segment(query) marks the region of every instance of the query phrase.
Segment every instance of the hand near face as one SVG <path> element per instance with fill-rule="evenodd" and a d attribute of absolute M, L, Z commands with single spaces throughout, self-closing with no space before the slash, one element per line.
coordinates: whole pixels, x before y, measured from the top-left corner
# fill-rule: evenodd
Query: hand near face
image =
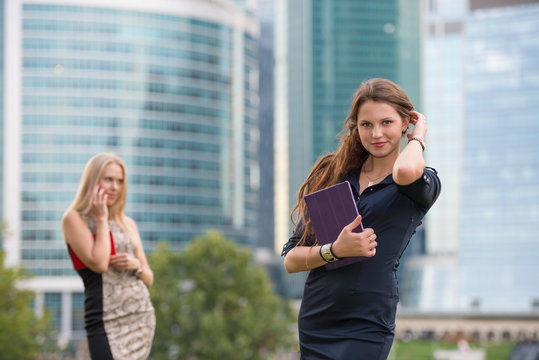
<path fill-rule="evenodd" d="M 411 111 L 410 114 L 411 114 L 410 119 L 410 124 L 414 125 L 413 131 L 409 134 L 407 134 L 408 139 L 411 139 L 413 137 L 418 137 L 422 139 L 424 139 L 427 131 L 427 128 L 426 119 L 424 115 L 420 113 L 415 111 Z"/>
<path fill-rule="evenodd" d="M 107 204 L 108 196 L 104 190 L 101 186 L 97 185 L 94 191 L 94 195 L 92 205 L 92 211 L 95 216 L 103 220 L 108 220 L 108 209 Z"/>

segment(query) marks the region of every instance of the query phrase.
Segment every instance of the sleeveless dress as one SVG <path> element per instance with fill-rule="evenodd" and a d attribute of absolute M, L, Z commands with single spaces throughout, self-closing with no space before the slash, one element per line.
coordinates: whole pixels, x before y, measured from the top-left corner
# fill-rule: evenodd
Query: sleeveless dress
<path fill-rule="evenodd" d="M 147 359 L 151 350 L 155 329 L 155 316 L 148 289 L 142 280 L 136 277 L 132 270 L 117 270 L 110 266 L 106 272 L 102 274 L 96 273 L 86 267 L 68 245 L 68 249 L 75 269 L 83 280 L 85 291 L 85 325 L 90 353 L 92 359 L 130 360 Z M 127 253 L 133 256 L 135 248 L 132 242 L 114 221 L 109 221 L 109 225 L 111 240 L 114 246 L 111 250 L 111 254 L 120 253 Z M 82 215 L 92 234 L 96 232 L 95 220 L 90 216 Z"/>

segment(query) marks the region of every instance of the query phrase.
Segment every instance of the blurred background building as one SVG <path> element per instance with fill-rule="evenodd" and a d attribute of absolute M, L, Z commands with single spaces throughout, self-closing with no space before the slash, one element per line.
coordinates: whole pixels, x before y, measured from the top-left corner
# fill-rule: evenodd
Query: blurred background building
<path fill-rule="evenodd" d="M 387 78 L 400 84 L 409 95 L 417 108 L 421 110 L 420 99 L 420 3 L 416 1 L 367 1 L 345 0 L 341 1 L 307 0 L 295 1 L 277 0 L 275 15 L 275 235 L 276 252 L 280 250 L 291 234 L 290 212 L 297 202 L 297 192 L 317 159 L 323 154 L 335 151 L 338 142 L 337 136 L 350 109 L 353 95 L 363 80 L 374 77 Z M 304 274 L 286 276 L 290 282 L 288 286 L 294 296 L 302 296 Z"/>
<path fill-rule="evenodd" d="M 453 1 L 436 0 L 425 2 L 424 103 L 429 125 L 428 141 L 432 144 L 427 153 L 429 163 L 438 169 L 443 180 L 443 192 L 428 216 L 426 256 L 416 256 L 406 264 L 411 276 L 404 276 L 404 306 L 416 311 L 510 314 L 537 314 L 539 307 L 539 263 L 535 260 L 539 251 L 539 183 L 537 179 L 539 156 L 536 140 L 539 129 L 537 115 L 539 111 L 539 63 L 536 58 L 539 51 L 539 1 L 511 0 L 465 0 Z"/>
<path fill-rule="evenodd" d="M 425 154 L 429 164 L 437 169 L 442 180 L 442 191 L 436 203 L 427 215 L 428 219 L 426 228 L 424 253 L 410 254 L 404 268 L 405 275 L 402 280 L 400 290 L 402 308 L 412 311 L 456 311 L 458 300 L 458 254 L 460 243 L 460 223 L 462 175 L 462 161 L 464 109 L 463 36 L 465 18 L 468 11 L 468 0 L 454 1 L 423 1 L 422 14 L 423 21 L 422 30 L 422 72 L 423 104 L 429 127 L 427 137 L 428 149 Z"/>
<path fill-rule="evenodd" d="M 273 69 L 274 59 L 274 9 L 273 0 L 258 0 L 257 15 L 260 26 L 260 32 L 258 44 L 259 79 L 260 86 L 259 91 L 259 130 L 260 134 L 259 147 L 260 182 L 259 200 L 258 247 L 266 249 L 273 253 L 274 231 L 274 193 L 273 189 L 274 167 L 273 145 L 274 141 L 274 73 Z"/>
<path fill-rule="evenodd" d="M 96 152 L 115 151 L 126 161 L 129 176 L 128 215 L 136 219 L 146 250 L 150 252 L 158 241 L 167 241 L 174 249 L 180 249 L 196 236 L 213 227 L 241 244 L 255 245 L 257 241 L 257 217 L 259 176 L 258 81 L 257 40 L 259 30 L 252 1 L 105 1 L 36 1 L 10 0 L 3 3 L 4 80 L 2 130 L 3 175 L 0 210 L 11 234 L 4 241 L 8 265 L 20 264 L 38 276 L 27 284 L 38 293 L 35 305 L 39 312 L 43 305 L 51 310 L 61 339 L 83 337 L 83 302 L 82 283 L 72 268 L 62 236 L 60 223 L 62 215 L 74 197 L 85 164 Z"/>
<path fill-rule="evenodd" d="M 463 165 L 461 239 L 460 258 L 462 269 L 460 281 L 462 291 L 459 304 L 463 309 L 476 308 L 480 311 L 513 312 L 530 312 L 539 303 L 539 263 L 536 258 L 539 253 L 539 149 L 537 145 L 539 104 L 539 63 L 536 58 L 539 53 L 539 1 L 504 1 L 490 2 L 471 0 L 466 30 L 465 57 L 465 116 L 463 138 Z"/>

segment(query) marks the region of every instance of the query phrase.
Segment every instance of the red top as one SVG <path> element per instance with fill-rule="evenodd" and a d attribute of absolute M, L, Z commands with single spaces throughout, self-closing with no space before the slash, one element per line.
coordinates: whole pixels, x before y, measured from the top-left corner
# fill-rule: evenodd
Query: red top
<path fill-rule="evenodd" d="M 69 250 L 74 268 L 76 270 L 87 268 L 87 267 L 78 257 L 72 249 L 71 246 L 68 245 Z M 116 253 L 113 237 L 112 232 L 109 231 L 111 244 L 111 254 L 109 255 L 115 255 Z M 94 240 L 95 241 L 96 234 L 93 234 Z"/>

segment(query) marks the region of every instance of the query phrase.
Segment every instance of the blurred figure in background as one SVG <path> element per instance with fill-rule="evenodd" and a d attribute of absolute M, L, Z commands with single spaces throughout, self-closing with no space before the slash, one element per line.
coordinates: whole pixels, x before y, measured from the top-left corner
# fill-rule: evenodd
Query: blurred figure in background
<path fill-rule="evenodd" d="M 62 225 L 65 240 L 75 269 L 83 280 L 85 289 L 85 326 L 91 358 L 95 360 L 112 359 L 147 359 L 151 350 L 155 329 L 155 316 L 148 289 L 153 284 L 153 273 L 148 264 L 136 224 L 133 219 L 125 216 L 124 211 L 127 194 L 127 175 L 125 165 L 119 157 L 112 153 L 102 153 L 91 158 L 85 167 L 75 199 L 63 216 Z"/>

